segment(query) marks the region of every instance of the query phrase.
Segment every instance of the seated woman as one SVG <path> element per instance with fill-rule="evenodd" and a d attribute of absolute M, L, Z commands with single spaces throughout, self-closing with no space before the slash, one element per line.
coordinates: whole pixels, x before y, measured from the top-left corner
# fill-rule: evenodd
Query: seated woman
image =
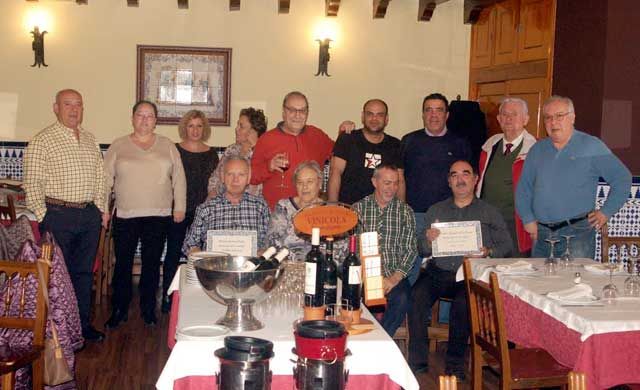
<path fill-rule="evenodd" d="M 291 198 L 281 199 L 276 205 L 271 217 L 270 223 L 267 233 L 268 246 L 287 247 L 290 251 L 290 258 L 295 261 L 303 261 L 311 248 L 310 236 L 297 232 L 292 222 L 293 215 L 299 210 L 307 206 L 323 202 L 320 194 L 323 177 L 323 171 L 315 161 L 305 161 L 298 165 L 293 175 L 293 182 L 296 188 L 297 195 Z M 334 249 L 334 259 L 340 263 L 346 254 L 347 239 L 335 240 Z"/>
<path fill-rule="evenodd" d="M 267 128 L 267 120 L 262 110 L 249 107 L 241 110 L 235 131 L 236 135 L 236 142 L 228 146 L 225 150 L 223 157 L 232 156 L 240 156 L 250 161 L 253 154 L 253 149 L 256 144 L 259 137 L 264 134 Z M 219 165 L 210 177 L 208 186 L 209 194 L 209 199 L 213 198 L 224 190 L 221 167 Z M 250 194 L 258 196 L 262 194 L 262 184 L 258 185 L 248 185 L 247 190 Z"/>

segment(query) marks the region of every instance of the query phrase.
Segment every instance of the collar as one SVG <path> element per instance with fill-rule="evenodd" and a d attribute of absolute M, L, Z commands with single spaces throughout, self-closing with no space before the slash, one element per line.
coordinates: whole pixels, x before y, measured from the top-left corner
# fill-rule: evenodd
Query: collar
<path fill-rule="evenodd" d="M 516 149 L 522 143 L 526 129 L 517 138 L 510 142 L 512 145 L 511 151 L 512 149 L 512 151 Z M 503 143 L 502 148 L 503 154 L 506 150 L 506 144 L 509 143 L 506 139 L 503 133 L 502 139 Z"/>
<path fill-rule="evenodd" d="M 294 137 L 298 136 L 303 134 L 308 126 L 309 125 L 305 125 L 298 135 L 294 135 L 285 131 L 284 128 L 284 121 L 280 121 L 277 125 L 277 129 L 279 129 L 283 134 L 288 135 Z"/>
<path fill-rule="evenodd" d="M 478 202 L 478 198 L 475 196 L 473 196 L 472 202 L 468 205 L 464 207 L 461 207 L 457 206 L 454 200 L 453 196 L 452 196 L 447 199 L 448 205 L 451 209 L 459 210 L 462 209 L 467 208 L 477 203 Z"/>
<path fill-rule="evenodd" d="M 76 131 L 75 130 L 66 126 L 62 123 L 60 121 L 56 121 L 58 127 L 72 134 Z M 78 133 L 79 135 L 83 133 L 83 130 L 81 126 L 79 124 L 78 129 Z"/>
<path fill-rule="evenodd" d="M 226 189 L 225 189 L 219 194 L 218 194 L 216 198 L 218 198 L 223 202 L 233 205 L 230 200 L 226 197 Z M 248 195 L 246 188 L 242 195 L 242 197 L 239 204 L 243 203 L 246 199 L 247 199 Z"/>
<path fill-rule="evenodd" d="M 442 132 L 438 134 L 437 135 L 432 133 L 425 127 L 424 130 L 427 135 L 433 137 L 442 137 L 446 135 L 448 131 L 448 128 L 445 126 Z"/>

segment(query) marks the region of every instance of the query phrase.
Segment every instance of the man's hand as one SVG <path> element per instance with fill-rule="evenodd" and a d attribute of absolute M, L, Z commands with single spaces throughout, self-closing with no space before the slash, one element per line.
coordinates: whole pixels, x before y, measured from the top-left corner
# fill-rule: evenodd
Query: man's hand
<path fill-rule="evenodd" d="M 269 167 L 268 167 L 270 172 L 276 172 L 283 173 L 282 167 L 286 166 L 285 162 L 286 156 L 284 153 L 277 153 L 271 160 L 269 163 Z"/>
<path fill-rule="evenodd" d="M 110 213 L 108 212 L 103 212 L 102 215 L 102 227 L 105 227 L 103 228 L 108 229 L 108 226 L 110 218 Z"/>
<path fill-rule="evenodd" d="M 436 240 L 440 233 L 440 230 L 436 228 L 431 228 L 426 230 L 426 237 L 429 242 L 432 242 Z"/>
<path fill-rule="evenodd" d="M 178 223 L 182 222 L 185 218 L 185 212 L 174 211 L 173 214 L 173 221 L 176 223 Z"/>
<path fill-rule="evenodd" d="M 533 221 L 524 225 L 524 227 L 525 231 L 529 233 L 530 236 L 533 241 L 536 241 L 538 236 L 538 230 L 537 221 Z"/>
<path fill-rule="evenodd" d="M 608 217 L 600 211 L 596 210 L 597 211 L 593 211 L 588 214 L 588 220 L 591 226 L 598 230 L 600 229 L 607 223 Z"/>
<path fill-rule="evenodd" d="M 350 134 L 355 128 L 356 126 L 354 122 L 349 120 L 344 120 L 339 126 L 339 132 L 342 133 Z"/>
<path fill-rule="evenodd" d="M 200 252 L 201 250 L 201 248 L 197 247 L 191 247 L 188 251 L 188 255 L 189 255 L 196 252 Z"/>
<path fill-rule="evenodd" d="M 386 295 L 402 280 L 404 276 L 400 272 L 396 271 L 394 274 L 389 277 L 387 277 L 383 278 L 383 284 L 384 294 Z"/>

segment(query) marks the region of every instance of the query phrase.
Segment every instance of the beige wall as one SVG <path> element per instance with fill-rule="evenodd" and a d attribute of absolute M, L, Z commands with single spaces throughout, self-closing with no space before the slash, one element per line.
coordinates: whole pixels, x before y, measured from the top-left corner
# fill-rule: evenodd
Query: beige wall
<path fill-rule="evenodd" d="M 338 123 L 347 118 L 359 121 L 361 105 L 369 97 L 385 98 L 390 107 L 389 132 L 397 137 L 422 126 L 419 108 L 422 96 L 433 91 L 440 91 L 451 98 L 467 95 L 470 28 L 462 23 L 463 0 L 453 0 L 438 6 L 431 22 L 416 22 L 418 0 L 400 0 L 391 2 L 385 19 L 372 20 L 371 0 L 343 1 L 336 21 L 339 35 L 331 50 L 330 78 L 313 76 L 317 67 L 317 43 L 313 41 L 313 26 L 323 18 L 325 1 L 319 0 L 292 0 L 289 15 L 277 14 L 277 0 L 242 0 L 241 11 L 229 12 L 227 0 L 191 0 L 189 10 L 178 10 L 175 0 L 140 0 L 140 8 L 128 8 L 125 0 L 90 0 L 88 5 L 80 6 L 69 0 L 41 0 L 36 4 L 20 0 L 1 0 L 0 8 L 0 140 L 26 140 L 53 120 L 51 105 L 55 91 L 70 86 L 83 92 L 85 103 L 85 126 L 96 134 L 99 141 L 106 143 L 130 131 L 130 109 L 135 99 L 136 44 L 145 44 L 233 48 L 232 61 L 232 126 L 240 109 L 248 105 L 263 107 L 268 115 L 270 128 L 281 119 L 281 97 L 290 90 L 299 89 L 309 96 L 311 110 L 309 122 L 325 129 L 330 136 L 336 137 Z M 52 23 L 45 38 L 47 68 L 30 68 L 33 59 L 30 36 L 24 22 L 25 13 L 37 6 L 49 13 Z M 210 144 L 222 146 L 234 142 L 233 127 L 215 127 Z M 177 140 L 176 126 L 159 126 L 158 132 Z M 12 114 L 17 99 L 17 114 Z"/>

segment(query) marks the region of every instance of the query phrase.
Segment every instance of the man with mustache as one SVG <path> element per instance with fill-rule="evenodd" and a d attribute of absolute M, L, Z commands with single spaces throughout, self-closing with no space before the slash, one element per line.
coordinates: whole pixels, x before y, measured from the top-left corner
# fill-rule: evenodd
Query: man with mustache
<path fill-rule="evenodd" d="M 549 137 L 539 141 L 530 149 L 516 192 L 516 209 L 533 241 L 532 257 L 547 257 L 549 253 L 549 245 L 545 239 L 571 235 L 571 252 L 576 257 L 594 258 L 595 252 L 595 231 L 604 227 L 610 217 L 618 211 L 627 200 L 631 184 L 631 173 L 602 141 L 597 138 L 575 129 L 575 110 L 570 98 L 552 95 L 543 105 L 543 120 Z M 599 177 L 603 177 L 610 187 L 606 202 L 600 209 L 595 210 L 594 205 Z M 563 240 L 555 248 L 555 255 L 560 256 L 565 250 L 567 241 Z"/>
<path fill-rule="evenodd" d="M 428 339 L 428 325 L 430 321 L 431 307 L 441 297 L 453 298 L 450 314 L 449 337 L 446 358 L 446 375 L 455 375 L 460 379 L 464 379 L 465 375 L 464 359 L 470 330 L 469 325 L 466 292 L 463 281 L 456 282 L 456 272 L 462 263 L 463 256 L 433 257 L 411 290 L 413 300 L 408 322 L 410 335 L 409 352 L 409 365 L 415 373 L 427 371 Z M 425 237 L 418 242 L 423 253 L 431 254 L 431 243 L 439 236 L 440 230 L 431 227 L 432 223 L 441 222 L 480 221 L 483 246 L 478 257 L 504 257 L 512 251 L 512 241 L 503 218 L 499 211 L 491 205 L 475 197 L 474 190 L 479 178 L 469 162 L 459 159 L 450 166 L 448 180 L 453 196 L 430 207 L 425 216 L 426 230 Z"/>

